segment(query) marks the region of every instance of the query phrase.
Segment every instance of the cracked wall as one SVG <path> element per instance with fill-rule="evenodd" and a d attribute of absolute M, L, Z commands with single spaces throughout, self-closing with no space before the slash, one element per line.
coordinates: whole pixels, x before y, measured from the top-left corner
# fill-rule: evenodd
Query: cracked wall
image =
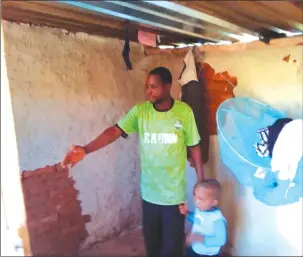
<path fill-rule="evenodd" d="M 159 65 L 171 68 L 175 82 L 182 65 L 181 61 L 178 65 L 173 63 L 174 57 L 155 56 L 146 57 L 142 47 L 138 44 L 131 43 L 131 59 L 133 70 L 127 71 L 122 57 L 123 41 L 115 39 L 92 36 L 83 33 L 71 34 L 63 30 L 12 23 L 3 21 L 5 49 L 16 131 L 20 167 L 20 171 L 35 172 L 42 169 L 43 172 L 50 169 L 54 172 L 56 165 L 60 162 L 71 144 L 85 144 L 94 138 L 109 126 L 113 125 L 136 103 L 145 100 L 145 75 L 151 69 Z M 79 200 L 82 215 L 89 215 L 92 220 L 84 225 L 88 236 L 81 243 L 83 248 L 97 241 L 101 241 L 140 224 L 141 214 L 139 188 L 140 166 L 136 136 L 131 136 L 127 139 L 121 139 L 109 146 L 88 156 L 72 170 L 72 177 L 75 182 L 73 186 L 79 193 L 73 196 L 75 200 Z M 174 83 L 173 94 L 178 94 L 178 86 Z M 37 179 L 37 187 L 41 187 L 41 179 Z M 57 186 L 55 180 L 47 187 Z M 83 235 L 79 231 L 79 239 Z M 45 175 L 51 179 L 52 175 Z M 28 183 L 24 181 L 23 187 Z"/>
<path fill-rule="evenodd" d="M 255 199 L 251 188 L 241 186 L 237 181 L 230 170 L 221 163 L 217 136 L 213 135 L 210 139 L 210 159 L 206 166 L 207 176 L 216 176 L 223 185 L 222 204 L 222 209 L 229 223 L 229 239 L 230 243 L 226 246 L 233 256 L 281 256 L 285 255 L 302 256 L 303 231 L 297 228 L 302 228 L 302 214 L 303 208 L 302 199 L 298 202 L 283 206 L 268 206 Z M 251 50 L 217 51 L 206 53 L 205 62 L 210 64 L 215 70 L 217 74 L 226 71 L 231 75 L 237 78 L 237 85 L 232 92 L 237 97 L 250 97 L 270 105 L 274 108 L 285 112 L 287 116 L 294 118 L 303 118 L 303 98 L 302 54 L 303 50 L 302 46 L 289 46 L 273 47 L 264 45 L 264 49 Z M 224 85 L 217 93 L 218 98 L 224 95 Z M 289 58 L 288 62 L 284 60 L 285 55 Z M 192 176 L 189 181 L 194 180 Z"/>

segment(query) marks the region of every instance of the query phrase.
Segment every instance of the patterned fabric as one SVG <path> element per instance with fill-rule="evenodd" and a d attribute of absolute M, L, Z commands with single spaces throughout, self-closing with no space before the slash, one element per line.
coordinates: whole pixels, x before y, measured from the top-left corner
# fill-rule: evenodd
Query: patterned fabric
<path fill-rule="evenodd" d="M 268 141 L 267 143 L 268 145 L 269 156 L 272 157 L 272 153 L 274 148 L 274 146 L 278 138 L 280 133 L 285 125 L 292 121 L 294 119 L 288 118 L 283 118 L 276 120 L 274 124 L 273 125 L 268 127 L 269 130 Z"/>
<path fill-rule="evenodd" d="M 263 157 L 267 157 L 269 156 L 268 143 L 269 130 L 268 128 L 264 128 L 257 131 L 260 138 L 260 142 L 258 142 L 254 145 L 258 156 Z"/>
<path fill-rule="evenodd" d="M 282 118 L 276 120 L 273 125 L 267 127 L 262 129 L 260 129 L 257 131 L 261 141 L 256 143 L 254 146 L 259 157 L 268 157 L 272 158 L 272 154 L 275 143 L 281 131 L 286 124 L 292 121 L 292 119 L 290 118 Z"/>
<path fill-rule="evenodd" d="M 135 105 L 122 120 L 120 120 L 117 125 L 127 134 L 134 133 L 139 133 L 141 164 L 142 173 L 141 176 L 141 193 L 143 200 L 156 204 L 165 205 L 174 205 L 185 201 L 186 197 L 186 172 L 185 174 L 187 156 L 186 155 L 187 146 L 193 146 L 198 144 L 200 139 L 192 109 L 186 104 L 179 101 L 175 100 L 171 110 L 164 112 L 160 112 L 155 110 L 151 102 Z"/>

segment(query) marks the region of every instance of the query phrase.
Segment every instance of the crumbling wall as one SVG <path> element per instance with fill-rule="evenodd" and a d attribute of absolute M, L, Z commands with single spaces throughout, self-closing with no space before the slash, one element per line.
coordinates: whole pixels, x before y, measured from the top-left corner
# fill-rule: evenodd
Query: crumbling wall
<path fill-rule="evenodd" d="M 145 100 L 145 76 L 149 70 L 161 65 L 171 69 L 174 79 L 173 93 L 176 98 L 179 91 L 176 81 L 183 62 L 176 62 L 173 56 L 158 56 L 146 57 L 140 44 L 131 44 L 131 52 L 130 56 L 133 67 L 133 71 L 127 71 L 122 56 L 123 42 L 119 40 L 88 35 L 84 33 L 72 34 L 62 30 L 4 22 L 5 54 L 15 122 L 20 167 L 20 171 L 33 172 L 38 174 L 22 180 L 29 221 L 35 220 L 35 225 L 41 233 L 34 231 L 32 223 L 27 224 L 32 231 L 33 250 L 39 253 L 53 249 L 61 240 L 54 241 L 55 234 L 61 239 L 66 231 L 75 229 L 73 245 L 66 249 L 73 251 L 81 245 L 85 247 L 97 241 L 102 241 L 130 228 L 140 224 L 141 214 L 141 206 L 139 188 L 140 166 L 137 137 L 131 136 L 127 139 L 121 139 L 109 146 L 88 156 L 72 170 L 72 179 L 66 177 L 66 173 L 57 172 L 56 164 L 61 161 L 71 144 L 83 145 L 93 139 L 109 126 L 115 124 L 134 104 Z M 61 205 L 60 199 L 68 205 L 68 201 L 76 209 L 68 209 L 68 216 L 73 215 L 71 223 L 79 219 L 79 225 L 68 227 L 68 220 L 60 222 L 56 206 Z M 88 220 L 86 215 L 90 216 L 90 222 L 86 223 L 85 229 L 88 236 L 81 243 L 76 240 L 85 238 L 83 227 Z M 49 245 L 45 244 L 49 239 Z"/>
<path fill-rule="evenodd" d="M 284 206 L 268 206 L 257 200 L 253 195 L 251 188 L 241 186 L 235 179 L 231 171 L 221 163 L 217 136 L 211 136 L 211 156 L 209 164 L 212 171 L 212 176 L 216 176 L 223 184 L 222 208 L 229 222 L 229 228 L 230 252 L 235 256 L 281 256 L 285 255 L 302 256 L 303 231 L 297 228 L 302 228 L 302 214 L 303 208 L 302 201 Z M 233 91 L 236 97 L 249 97 L 268 104 L 274 108 L 285 112 L 288 117 L 297 118 L 302 118 L 303 96 L 302 56 L 303 46 L 284 46 L 279 47 L 264 46 L 264 49 L 245 50 L 218 52 L 211 52 L 206 54 L 205 62 L 209 63 L 218 73 L 226 71 L 237 78 L 237 85 Z"/>
<path fill-rule="evenodd" d="M 82 215 L 80 202 L 77 198 L 79 192 L 74 187 L 75 181 L 68 176 L 68 170 L 62 170 L 60 165 L 49 166 L 29 172 L 24 172 L 22 179 L 23 190 L 27 219 L 26 227 L 29 233 L 31 250 L 35 255 L 41 256 L 46 254 L 55 255 L 74 255 L 78 253 L 79 246 L 88 235 L 85 226 L 90 220 L 90 215 Z"/>

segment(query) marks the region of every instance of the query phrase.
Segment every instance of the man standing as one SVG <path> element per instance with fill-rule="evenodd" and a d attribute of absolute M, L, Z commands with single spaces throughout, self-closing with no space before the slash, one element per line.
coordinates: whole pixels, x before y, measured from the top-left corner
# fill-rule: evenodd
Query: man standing
<path fill-rule="evenodd" d="M 199 143 L 200 139 L 193 113 L 190 107 L 185 103 L 175 100 L 171 96 L 172 76 L 169 70 L 163 67 L 158 67 L 151 71 L 146 78 L 146 88 L 149 101 L 136 105 L 115 125 L 107 129 L 93 141 L 84 146 L 75 146 L 66 156 L 63 162 L 63 166 L 74 165 L 81 160 L 88 154 L 104 147 L 113 142 L 121 136 L 125 138 L 132 133 L 139 133 L 141 165 L 141 191 L 143 215 L 143 234 L 148 257 L 182 257 L 184 236 L 184 217 L 179 211 L 178 206 L 186 200 L 186 158 L 188 148 L 191 161 L 196 170 L 198 181 L 203 180 L 203 168 Z"/>

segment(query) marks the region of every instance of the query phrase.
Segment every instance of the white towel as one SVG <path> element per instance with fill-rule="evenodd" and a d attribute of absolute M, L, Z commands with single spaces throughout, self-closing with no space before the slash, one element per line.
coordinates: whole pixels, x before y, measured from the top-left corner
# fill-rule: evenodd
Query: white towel
<path fill-rule="evenodd" d="M 177 81 L 183 86 L 190 82 L 191 81 L 198 81 L 198 80 L 195 63 L 193 52 L 193 51 L 191 48 L 186 55 L 183 61 L 184 66 L 182 71 L 180 75 L 180 79 Z"/>
<path fill-rule="evenodd" d="M 278 178 L 281 180 L 289 180 L 292 182 L 296 175 L 297 169 L 298 169 L 298 165 L 303 155 L 303 119 L 296 119 L 286 124 L 281 131 L 274 145 L 272 156 L 271 165 L 272 171 L 279 171 Z"/>

